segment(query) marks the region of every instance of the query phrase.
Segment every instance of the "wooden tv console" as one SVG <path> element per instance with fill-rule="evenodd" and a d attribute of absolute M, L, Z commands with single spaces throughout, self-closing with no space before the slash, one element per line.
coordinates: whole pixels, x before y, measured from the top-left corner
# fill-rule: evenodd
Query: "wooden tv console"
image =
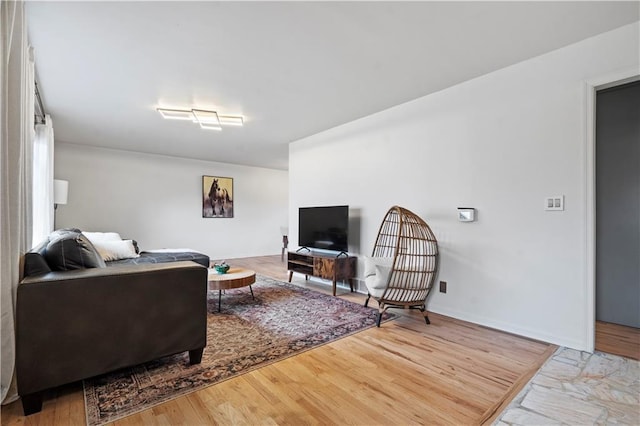
<path fill-rule="evenodd" d="M 288 251 L 287 266 L 289 273 L 289 282 L 291 282 L 293 272 L 304 274 L 306 279 L 311 276 L 332 280 L 333 291 L 333 295 L 336 296 L 336 285 L 337 281 L 341 281 L 348 280 L 351 291 L 354 292 L 353 281 L 356 273 L 357 261 L 357 257 L 343 254 L 338 256 L 330 254 L 309 252 L 300 252 Z"/>

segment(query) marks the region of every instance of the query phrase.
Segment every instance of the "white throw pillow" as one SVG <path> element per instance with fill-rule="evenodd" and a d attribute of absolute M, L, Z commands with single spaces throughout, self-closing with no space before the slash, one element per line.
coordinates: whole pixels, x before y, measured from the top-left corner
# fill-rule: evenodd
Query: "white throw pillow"
<path fill-rule="evenodd" d="M 376 265 L 386 266 L 390 268 L 393 264 L 393 257 L 372 257 L 364 256 L 364 276 L 365 278 L 376 274 Z"/>
<path fill-rule="evenodd" d="M 388 285 L 388 281 L 391 270 L 391 266 L 381 265 L 376 265 L 375 267 L 377 280 L 372 284 L 372 288 L 379 289 L 386 289 Z"/>
<path fill-rule="evenodd" d="M 124 259 L 135 258 L 139 257 L 136 251 L 132 240 L 120 240 L 118 241 L 100 241 L 92 242 L 100 255 L 105 261 L 110 261 Z"/>
<path fill-rule="evenodd" d="M 365 265 L 364 271 L 365 281 L 369 294 L 375 297 L 381 297 L 388 285 L 389 275 L 390 275 L 393 263 L 393 258 L 387 258 L 365 257 Z"/>
<path fill-rule="evenodd" d="M 121 241 L 122 239 L 118 233 L 114 232 L 81 232 L 95 245 L 96 242 L 105 241 Z"/>

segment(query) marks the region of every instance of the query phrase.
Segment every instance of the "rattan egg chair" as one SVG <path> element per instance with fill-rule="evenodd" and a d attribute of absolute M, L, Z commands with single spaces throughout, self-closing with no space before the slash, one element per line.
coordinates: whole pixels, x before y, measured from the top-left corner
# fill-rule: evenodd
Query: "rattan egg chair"
<path fill-rule="evenodd" d="M 379 328 L 383 313 L 390 308 L 418 309 L 423 313 L 426 323 L 430 324 L 426 311 L 426 299 L 436 279 L 439 262 L 438 244 L 435 236 L 427 223 L 418 216 L 405 208 L 393 206 L 388 211 L 380 227 L 371 258 L 365 258 L 365 281 L 368 291 L 368 296 L 364 305 L 368 306 L 369 299 L 373 297 L 379 303 L 379 311 L 376 324 Z"/>

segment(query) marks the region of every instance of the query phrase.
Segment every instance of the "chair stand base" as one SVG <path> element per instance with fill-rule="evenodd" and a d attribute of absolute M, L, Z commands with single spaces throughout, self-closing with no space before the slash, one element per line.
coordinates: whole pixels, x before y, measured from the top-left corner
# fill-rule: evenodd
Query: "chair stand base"
<path fill-rule="evenodd" d="M 429 325 L 430 323 L 430 321 L 427 314 L 426 308 L 423 306 L 422 306 L 418 308 L 422 313 L 424 317 L 426 324 Z"/>
<path fill-rule="evenodd" d="M 382 316 L 386 310 L 390 308 L 411 309 L 419 309 L 421 312 L 427 325 L 431 324 L 429 317 L 428 317 L 425 305 L 412 305 L 406 306 L 400 305 L 386 304 L 388 303 L 378 301 L 379 307 L 379 311 L 377 316 L 376 323 L 377 327 L 380 327 L 381 323 Z M 364 306 L 367 307 L 371 295 L 369 294 L 365 302 Z"/>

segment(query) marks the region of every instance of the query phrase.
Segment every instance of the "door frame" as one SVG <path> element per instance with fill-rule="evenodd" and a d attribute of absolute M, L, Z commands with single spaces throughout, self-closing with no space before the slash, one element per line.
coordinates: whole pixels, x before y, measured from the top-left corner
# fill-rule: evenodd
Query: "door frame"
<path fill-rule="evenodd" d="M 595 146 L 596 124 L 596 91 L 640 80 L 640 70 L 635 66 L 586 81 L 584 85 L 585 101 L 585 219 L 586 228 L 585 233 L 586 238 L 585 247 L 585 291 L 587 304 L 586 311 L 586 351 L 593 353 L 595 349 L 596 295 L 596 174 L 595 163 L 596 157 Z"/>

